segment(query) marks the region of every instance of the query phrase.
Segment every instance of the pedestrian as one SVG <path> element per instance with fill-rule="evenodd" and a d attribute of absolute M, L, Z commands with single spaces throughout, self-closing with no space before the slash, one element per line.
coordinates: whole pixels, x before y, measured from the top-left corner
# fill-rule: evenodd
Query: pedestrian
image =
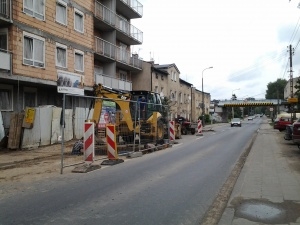
<path fill-rule="evenodd" d="M 75 155 L 82 155 L 83 153 L 83 147 L 84 149 L 83 142 L 83 138 L 81 138 L 81 139 L 75 142 L 72 149 L 72 153 L 70 154 Z"/>

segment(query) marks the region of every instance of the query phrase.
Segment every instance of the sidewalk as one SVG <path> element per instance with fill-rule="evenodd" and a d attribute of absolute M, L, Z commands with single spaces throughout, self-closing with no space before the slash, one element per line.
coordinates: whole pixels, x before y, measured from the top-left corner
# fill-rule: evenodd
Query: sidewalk
<path fill-rule="evenodd" d="M 273 129 L 268 123 L 265 117 L 253 145 L 235 185 L 229 200 L 218 225 L 244 225 L 279 224 L 300 225 L 300 152 L 297 146 L 293 145 L 291 141 L 285 141 L 283 138 L 284 133 Z"/>

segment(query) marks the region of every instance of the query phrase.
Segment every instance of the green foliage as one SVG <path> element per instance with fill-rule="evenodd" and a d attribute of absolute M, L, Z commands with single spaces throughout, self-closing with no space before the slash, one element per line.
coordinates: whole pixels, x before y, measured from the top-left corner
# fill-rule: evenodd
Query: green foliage
<path fill-rule="evenodd" d="M 164 97 L 163 99 L 162 97 L 162 102 L 163 108 L 162 115 L 164 118 L 168 118 L 171 106 L 170 107 L 171 101 L 168 97 Z"/>
<path fill-rule="evenodd" d="M 275 99 L 279 98 L 280 99 L 284 99 L 284 89 L 288 81 L 284 79 L 279 78 L 274 82 L 269 82 L 267 86 L 267 89 L 265 97 L 267 99 Z"/>

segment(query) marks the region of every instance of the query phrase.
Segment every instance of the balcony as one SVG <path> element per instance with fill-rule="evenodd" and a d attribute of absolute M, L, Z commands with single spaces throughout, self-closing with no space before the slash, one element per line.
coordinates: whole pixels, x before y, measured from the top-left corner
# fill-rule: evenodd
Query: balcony
<path fill-rule="evenodd" d="M 12 59 L 12 53 L 11 53 L 6 50 L 0 49 L 0 70 L 3 71 L 9 71 L 11 72 L 12 63 L 11 65 Z"/>
<path fill-rule="evenodd" d="M 139 72 L 142 68 L 142 60 L 138 59 L 138 56 L 136 55 L 131 56 L 131 54 L 129 51 L 117 46 L 98 37 L 95 37 L 95 54 L 96 54 L 95 58 L 101 60 L 99 61 L 108 62 L 112 62 L 116 61 L 117 63 L 117 67 L 127 70 Z"/>
<path fill-rule="evenodd" d="M 130 91 L 132 90 L 132 82 L 128 81 L 126 81 L 115 78 L 110 77 L 110 76 L 98 73 L 95 73 L 95 83 L 98 84 L 100 84 L 99 83 L 112 88 L 121 90 Z"/>
<path fill-rule="evenodd" d="M 95 4 L 95 19 L 94 26 L 98 29 L 105 31 L 109 31 L 113 28 L 116 29 L 116 38 L 122 42 L 127 44 L 129 45 L 133 45 L 142 44 L 143 38 L 143 33 L 137 28 L 132 25 L 126 20 L 122 17 L 118 15 L 97 1 Z"/>
<path fill-rule="evenodd" d="M 0 0 L 0 25 L 8 24 L 12 23 L 12 1 L 10 0 Z"/>
<path fill-rule="evenodd" d="M 141 18 L 143 15 L 143 6 L 139 1 L 135 0 L 117 0 L 116 3 L 116 7 L 117 11 L 122 13 L 125 17 L 132 19 L 137 18 Z"/>

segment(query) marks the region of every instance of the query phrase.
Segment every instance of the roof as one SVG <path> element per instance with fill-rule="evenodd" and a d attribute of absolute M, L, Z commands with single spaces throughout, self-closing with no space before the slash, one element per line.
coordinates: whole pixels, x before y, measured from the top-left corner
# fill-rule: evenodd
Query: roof
<path fill-rule="evenodd" d="M 190 86 L 194 85 L 190 83 L 180 78 L 179 77 L 179 81 L 189 86 Z"/>
<path fill-rule="evenodd" d="M 169 75 L 169 73 L 165 70 L 160 69 L 155 67 L 153 67 L 153 71 L 166 75 Z"/>
<path fill-rule="evenodd" d="M 154 65 L 155 68 L 163 70 L 166 70 L 172 67 L 174 67 L 177 71 L 179 74 L 180 72 L 177 67 L 175 63 L 172 64 L 168 64 L 158 65 Z"/>

